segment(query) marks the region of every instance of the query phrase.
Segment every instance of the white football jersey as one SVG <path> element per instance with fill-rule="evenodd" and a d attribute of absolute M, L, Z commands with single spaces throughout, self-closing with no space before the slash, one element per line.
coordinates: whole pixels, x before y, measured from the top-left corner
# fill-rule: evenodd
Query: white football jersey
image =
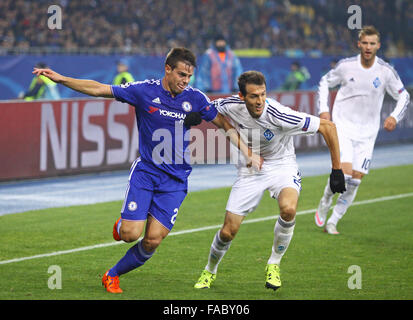
<path fill-rule="evenodd" d="M 329 111 L 328 101 L 329 89 L 340 85 L 334 102 L 332 114 L 332 119 L 336 125 L 338 130 L 350 138 L 358 141 L 366 139 L 375 139 L 380 127 L 380 118 L 385 92 L 391 95 L 397 102 L 395 109 L 391 114 L 398 122 L 404 118 L 409 101 L 409 95 L 394 68 L 380 58 L 376 57 L 372 66 L 367 69 L 361 65 L 360 54 L 353 57 L 340 60 L 334 69 L 331 70 L 325 75 L 321 79 L 318 90 L 318 114 Z"/>
<path fill-rule="evenodd" d="M 229 97 L 215 100 L 213 102 L 219 113 L 227 117 L 240 134 L 241 138 L 252 148 L 253 152 L 261 155 L 264 159 L 262 171 L 271 170 L 272 165 L 292 164 L 296 164 L 296 159 L 293 138 L 294 135 L 307 134 L 311 135 L 317 132 L 319 128 L 320 122 L 320 118 L 304 113 L 295 111 L 288 107 L 282 105 L 272 98 L 267 97 L 262 115 L 258 118 L 254 118 L 250 115 L 244 102 L 237 95 Z M 246 160 L 244 156 L 240 155 L 237 160 L 237 167 L 242 172 L 248 173 L 250 171 L 246 167 Z"/>

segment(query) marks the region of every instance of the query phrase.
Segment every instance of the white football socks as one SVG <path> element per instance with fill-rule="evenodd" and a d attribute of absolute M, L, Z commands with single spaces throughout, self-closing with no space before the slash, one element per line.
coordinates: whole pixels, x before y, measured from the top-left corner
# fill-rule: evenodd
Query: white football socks
<path fill-rule="evenodd" d="M 120 219 L 117 225 L 117 232 L 119 235 L 120 237 L 120 230 L 122 222 L 122 219 Z"/>
<path fill-rule="evenodd" d="M 274 240 L 271 255 L 267 263 L 270 264 L 275 264 L 279 265 L 282 257 L 286 251 L 290 243 L 292 238 L 295 225 L 295 218 L 291 221 L 287 221 L 283 220 L 280 215 L 277 221 L 274 228 Z"/>
<path fill-rule="evenodd" d="M 327 186 L 326 184 L 323 195 L 322 200 L 325 203 L 331 203 L 332 199 L 334 195 L 335 194 L 331 191 L 330 184 L 330 178 L 328 178 L 327 182 Z"/>
<path fill-rule="evenodd" d="M 216 275 L 218 266 L 223 257 L 228 250 L 230 246 L 232 241 L 226 242 L 222 241 L 219 236 L 221 230 L 217 230 L 219 231 L 215 234 L 215 236 L 211 245 L 210 252 L 207 265 L 206 265 L 205 269 L 210 272 Z"/>
<path fill-rule="evenodd" d="M 328 219 L 327 224 L 332 224 L 337 225 L 338 221 L 343 217 L 347 210 L 353 202 L 357 193 L 358 188 L 361 182 L 361 179 L 356 179 L 352 178 L 347 181 L 346 179 L 346 191 L 340 195 L 337 199 L 336 205 L 334 207 L 333 212 L 330 218 Z"/>
<path fill-rule="evenodd" d="M 334 196 L 334 194 L 331 190 L 330 185 L 330 178 L 328 178 L 327 183 L 324 190 L 323 196 L 321 200 L 325 203 L 331 205 L 332 200 Z M 347 186 L 348 181 L 353 177 L 350 175 L 344 174 L 345 182 Z"/>

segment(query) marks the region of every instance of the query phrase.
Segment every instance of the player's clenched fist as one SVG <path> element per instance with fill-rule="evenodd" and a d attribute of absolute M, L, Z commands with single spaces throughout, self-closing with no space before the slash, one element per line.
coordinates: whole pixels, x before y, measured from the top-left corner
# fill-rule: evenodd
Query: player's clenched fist
<path fill-rule="evenodd" d="M 247 167 L 250 168 L 252 167 L 258 171 L 260 171 L 262 167 L 264 160 L 262 156 L 256 154 L 251 152 L 251 153 L 247 160 Z"/>
<path fill-rule="evenodd" d="M 346 191 L 344 174 L 343 173 L 341 169 L 332 169 L 332 171 L 330 175 L 330 188 L 333 193 L 342 193 L 345 191 Z"/>

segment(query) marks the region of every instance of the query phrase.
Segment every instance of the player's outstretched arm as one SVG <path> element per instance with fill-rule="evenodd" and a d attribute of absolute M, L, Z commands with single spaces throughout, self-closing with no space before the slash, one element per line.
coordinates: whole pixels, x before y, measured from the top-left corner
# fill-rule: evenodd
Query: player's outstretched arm
<path fill-rule="evenodd" d="M 98 97 L 113 98 L 113 96 L 110 85 L 103 84 L 93 80 L 89 80 L 77 79 L 64 76 L 50 69 L 44 69 L 34 68 L 34 71 L 32 73 L 38 76 L 43 75 L 55 82 L 63 85 L 76 91 L 83 93 L 87 95 Z"/>
<path fill-rule="evenodd" d="M 320 126 L 318 132 L 321 133 L 329 149 L 331 155 L 332 167 L 334 169 L 341 169 L 340 154 L 339 145 L 336 127 L 334 123 L 328 120 L 320 119 Z"/>
<path fill-rule="evenodd" d="M 332 171 L 330 175 L 330 187 L 333 193 L 337 192 L 341 193 L 346 191 L 344 175 L 341 168 L 339 144 L 336 127 L 334 123 L 328 120 L 320 119 L 320 126 L 318 132 L 320 132 L 325 140 L 330 152 L 332 164 Z"/>
<path fill-rule="evenodd" d="M 255 154 L 243 141 L 240 136 L 238 132 L 225 118 L 219 112 L 216 117 L 212 122 L 219 128 L 224 129 L 231 142 L 241 151 L 248 160 L 247 167 L 252 167 L 260 171 L 263 163 L 263 158 L 259 155 Z"/>

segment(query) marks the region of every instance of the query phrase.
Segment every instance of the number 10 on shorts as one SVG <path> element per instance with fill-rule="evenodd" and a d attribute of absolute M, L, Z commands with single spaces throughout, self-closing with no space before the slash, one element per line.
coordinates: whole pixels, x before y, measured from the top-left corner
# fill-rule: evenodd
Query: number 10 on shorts
<path fill-rule="evenodd" d="M 368 170 L 370 166 L 371 160 L 366 158 L 365 158 L 361 167 L 365 170 Z"/>

